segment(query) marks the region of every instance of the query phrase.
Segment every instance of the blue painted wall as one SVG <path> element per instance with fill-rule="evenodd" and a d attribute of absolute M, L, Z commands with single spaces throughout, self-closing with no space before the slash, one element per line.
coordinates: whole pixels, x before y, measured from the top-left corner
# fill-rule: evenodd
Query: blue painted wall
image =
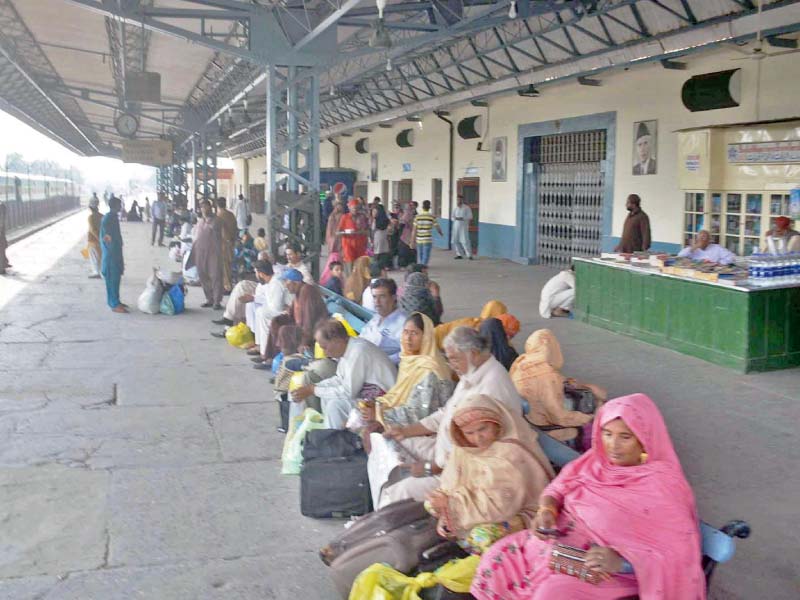
<path fill-rule="evenodd" d="M 435 231 L 433 232 L 434 240 L 434 248 L 447 249 L 450 232 L 451 220 L 443 218 L 438 218 L 438 222 L 443 232 L 443 236 L 441 236 Z"/>
<path fill-rule="evenodd" d="M 511 259 L 514 254 L 514 243 L 515 235 L 513 226 L 502 225 L 480 222 L 478 234 L 478 255 L 487 257 Z M 438 221 L 444 235 L 440 236 L 434 230 L 434 247 L 440 249 L 447 249 L 451 223 L 450 219 L 439 218 Z"/>
<path fill-rule="evenodd" d="M 683 247 L 679 244 L 655 241 L 652 241 L 650 250 L 656 252 L 662 252 L 672 254 L 677 254 Z M 620 237 L 609 236 L 603 238 L 602 245 L 602 252 L 613 252 L 615 247 L 620 241 Z"/>

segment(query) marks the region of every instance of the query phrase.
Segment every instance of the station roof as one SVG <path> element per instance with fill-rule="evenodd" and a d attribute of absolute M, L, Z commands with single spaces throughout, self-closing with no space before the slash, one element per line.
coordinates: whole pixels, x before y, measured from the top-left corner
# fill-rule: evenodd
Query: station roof
<path fill-rule="evenodd" d="M 796 51 L 800 19 L 800 0 L 461 0 L 121 0 L 0 0 L 0 107 L 81 155 L 119 156 L 123 138 L 114 124 L 119 114 L 133 113 L 138 119 L 137 138 L 170 137 L 180 149 L 194 132 L 202 131 L 231 157 L 259 155 L 264 149 L 265 63 L 276 64 L 281 81 L 318 74 L 322 138 L 383 122 L 437 110 L 529 86 L 541 86 L 570 77 L 589 77 L 602 71 L 644 61 L 677 60 L 683 55 L 721 43 L 734 44 L 749 55 Z M 131 76 L 143 71 L 160 74 L 161 90 L 159 102 L 132 101 Z"/>

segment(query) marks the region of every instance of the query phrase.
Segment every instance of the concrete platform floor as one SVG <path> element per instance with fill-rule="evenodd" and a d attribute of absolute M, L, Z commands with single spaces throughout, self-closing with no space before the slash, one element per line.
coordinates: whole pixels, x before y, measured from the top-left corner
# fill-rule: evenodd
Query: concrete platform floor
<path fill-rule="evenodd" d="M 170 599 L 335 599 L 335 594 L 316 552 L 339 528 L 342 523 L 306 519 L 299 514 L 298 479 L 278 474 L 282 436 L 276 433 L 277 411 L 264 373 L 253 370 L 243 353 L 208 335 L 218 313 L 201 308 L 201 290 L 192 287 L 185 316 L 115 315 L 106 308 L 103 282 L 87 279 L 87 267 L 79 253 L 85 234 L 85 214 L 67 219 L 12 246 L 9 253 L 17 274 L 0 279 L 0 598 L 52 600 Z M 447 319 L 476 314 L 485 300 L 499 297 L 524 324 L 516 346 L 535 328 L 550 326 L 563 342 L 566 374 L 607 387 L 612 396 L 638 391 L 650 394 L 663 410 L 705 520 L 719 526 L 732 517 L 750 520 L 754 536 L 741 543 L 733 562 L 718 568 L 711 597 L 749 600 L 753 598 L 787 599 L 800 597 L 798 537 L 800 370 L 744 376 L 698 360 L 571 321 L 538 318 L 538 292 L 552 271 L 494 260 L 454 261 L 450 253 L 434 251 L 432 275 L 442 286 Z M 123 284 L 123 300 L 134 306 L 152 265 L 167 265 L 166 250 L 149 246 L 149 225 L 123 224 L 127 269 Z"/>

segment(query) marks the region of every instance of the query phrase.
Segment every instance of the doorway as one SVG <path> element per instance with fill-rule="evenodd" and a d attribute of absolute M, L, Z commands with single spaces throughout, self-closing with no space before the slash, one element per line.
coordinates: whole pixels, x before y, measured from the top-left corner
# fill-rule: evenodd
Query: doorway
<path fill-rule="evenodd" d="M 389 180 L 382 180 L 381 185 L 381 196 L 383 204 L 385 209 L 389 212 L 391 204 L 391 200 L 389 196 L 390 192 L 390 184 Z"/>
<path fill-rule="evenodd" d="M 401 204 L 405 204 L 413 199 L 413 192 L 412 179 L 404 179 L 399 181 L 398 188 L 398 198 Z"/>
<path fill-rule="evenodd" d="M 479 241 L 478 231 L 479 217 L 479 196 L 480 178 L 462 178 L 457 181 L 457 195 L 464 197 L 464 204 L 470 207 L 472 214 L 472 219 L 469 225 L 469 236 L 472 254 L 477 254 Z"/>
<path fill-rule="evenodd" d="M 265 184 L 251 184 L 249 187 L 249 202 L 251 211 L 257 214 L 265 214 Z"/>
<path fill-rule="evenodd" d="M 358 181 L 354 183 L 353 193 L 354 197 L 359 197 L 367 201 L 370 201 L 367 197 L 368 193 L 368 182 L 364 181 Z"/>

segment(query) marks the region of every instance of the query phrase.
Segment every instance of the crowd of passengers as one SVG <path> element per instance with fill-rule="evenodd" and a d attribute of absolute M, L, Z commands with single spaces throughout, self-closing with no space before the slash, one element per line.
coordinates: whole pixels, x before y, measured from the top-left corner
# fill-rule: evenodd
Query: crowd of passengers
<path fill-rule="evenodd" d="M 333 248 L 320 281 L 375 312 L 357 337 L 342 320 L 332 319 L 298 248 L 289 244 L 279 262 L 262 250 L 254 264 L 257 281 L 240 281 L 233 289 L 219 325 L 247 324 L 256 340 L 246 351 L 259 369 L 270 371 L 284 412 L 282 425 L 311 407 L 322 413 L 325 429 L 348 429 L 361 435 L 369 455 L 368 472 L 375 510 L 405 499 L 419 500 L 438 521 L 439 535 L 482 557 L 472 580 L 471 594 L 480 600 L 626 598 L 700 599 L 706 595 L 700 556 L 700 536 L 694 500 L 656 403 L 642 393 L 609 400 L 602 388 L 564 376 L 560 343 L 548 328 L 531 332 L 520 355 L 513 345 L 521 324 L 500 300 L 489 301 L 478 316 L 442 322 L 444 311 L 438 288 L 429 278 L 427 266 L 413 263 L 406 269 L 400 289 L 382 259 L 362 255 L 351 261 L 348 275 Z M 555 542 L 587 550 L 585 566 L 600 577 L 596 585 L 551 570 L 548 553 Z M 541 430 L 583 453 L 556 474 L 537 441 Z M 586 412 L 564 402 L 568 389 L 593 398 L 593 410 Z M 290 391 L 289 379 L 301 364 L 310 377 Z M 315 358 L 314 348 L 324 351 L 324 358 Z"/>

